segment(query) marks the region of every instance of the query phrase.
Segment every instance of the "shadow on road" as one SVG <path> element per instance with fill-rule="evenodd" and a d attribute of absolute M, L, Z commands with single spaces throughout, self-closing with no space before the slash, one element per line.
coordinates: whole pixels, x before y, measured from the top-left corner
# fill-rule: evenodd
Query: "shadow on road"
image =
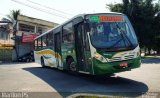
<path fill-rule="evenodd" d="M 152 63 L 156 64 L 160 64 L 160 58 L 154 57 L 150 57 L 152 58 L 144 58 L 142 59 L 142 63 L 147 64 L 152 64 L 150 63 L 154 64 Z"/>
<path fill-rule="evenodd" d="M 1 65 L 14 65 L 14 67 L 16 63 L 16 65 L 21 64 L 19 65 L 24 64 L 34 63 L 32 62 L 3 62 L 1 63 L 0 64 Z"/>
<path fill-rule="evenodd" d="M 129 79 L 121 77 L 101 77 L 86 75 L 82 74 L 76 75 L 70 74 L 64 71 L 60 71 L 55 69 L 44 68 L 38 67 L 31 67 L 29 68 L 23 68 L 23 70 L 27 71 L 38 77 L 43 80 L 47 83 L 53 88 L 57 90 L 59 94 L 65 97 L 75 94 L 79 93 L 94 94 L 106 95 L 115 96 L 135 97 L 139 96 L 148 91 L 148 86 L 145 84 L 141 82 L 136 81 Z"/>

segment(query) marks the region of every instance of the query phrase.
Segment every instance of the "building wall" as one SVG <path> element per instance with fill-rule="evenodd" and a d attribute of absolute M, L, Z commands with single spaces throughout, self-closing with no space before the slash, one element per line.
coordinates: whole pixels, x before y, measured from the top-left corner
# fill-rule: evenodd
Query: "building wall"
<path fill-rule="evenodd" d="M 16 50 L 15 49 L 12 56 L 13 58 L 13 60 L 17 60 L 16 52 L 17 50 L 18 54 L 18 57 L 20 57 L 32 51 L 33 51 L 33 49 L 34 43 L 22 43 L 22 33 L 29 33 L 27 34 L 36 33 L 38 35 L 47 31 L 52 28 L 53 28 L 59 24 L 43 20 L 30 17 L 21 15 L 19 16 L 18 17 L 18 23 L 17 28 L 18 30 L 16 35 L 20 37 L 20 40 L 16 41 L 15 45 L 16 49 Z"/>
<path fill-rule="evenodd" d="M 59 24 L 48 21 L 40 19 L 35 18 L 22 15 L 19 15 L 18 17 L 18 21 L 28 22 L 31 23 L 38 24 L 46 26 L 50 28 L 54 27 L 58 25 Z"/>
<path fill-rule="evenodd" d="M 9 24 L 0 24 L 0 45 L 10 45 L 8 44 L 13 45 L 13 40 L 10 38 L 13 37 L 13 35 L 11 31 L 11 28 Z"/>
<path fill-rule="evenodd" d="M 11 62 L 12 60 L 12 55 L 13 49 L 11 48 L 0 48 L 0 62 Z"/>
<path fill-rule="evenodd" d="M 13 47 L 14 43 L 13 45 L 13 40 L 10 38 L 13 37 L 13 35 L 11 31 L 11 29 L 12 29 L 10 25 L 12 24 L 6 23 L 1 23 L 0 26 L 0 61 L 5 62 L 13 61 L 12 60 L 12 55 Z"/>

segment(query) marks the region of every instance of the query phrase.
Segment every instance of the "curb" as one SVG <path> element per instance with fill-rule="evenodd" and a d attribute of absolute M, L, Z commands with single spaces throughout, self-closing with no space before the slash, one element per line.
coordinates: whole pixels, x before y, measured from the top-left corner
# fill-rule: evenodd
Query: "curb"
<path fill-rule="evenodd" d="M 92 96 L 96 97 L 96 98 L 114 98 L 114 96 L 110 96 L 110 95 L 99 95 L 99 94 L 86 94 L 86 93 L 79 93 L 79 94 L 74 94 L 67 97 L 65 98 L 76 98 L 76 97 L 80 97 L 81 98 L 80 96 L 86 96 L 86 98 L 90 98 L 91 97 L 92 98 Z M 82 98 L 83 98 L 83 97 Z"/>

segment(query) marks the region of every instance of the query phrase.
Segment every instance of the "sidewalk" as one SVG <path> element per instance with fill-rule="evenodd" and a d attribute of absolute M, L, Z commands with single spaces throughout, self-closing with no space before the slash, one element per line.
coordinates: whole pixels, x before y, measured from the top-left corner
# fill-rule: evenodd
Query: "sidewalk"
<path fill-rule="evenodd" d="M 155 56 L 157 57 L 153 56 L 144 56 L 146 57 L 142 57 L 142 63 L 151 64 L 152 63 L 159 64 L 160 66 L 160 56 Z"/>
<path fill-rule="evenodd" d="M 160 56 L 143 56 L 146 57 L 153 57 L 160 58 Z"/>

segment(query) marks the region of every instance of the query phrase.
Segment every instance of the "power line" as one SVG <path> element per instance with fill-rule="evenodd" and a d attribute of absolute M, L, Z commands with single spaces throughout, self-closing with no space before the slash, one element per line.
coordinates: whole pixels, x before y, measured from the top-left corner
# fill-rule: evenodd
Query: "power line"
<path fill-rule="evenodd" d="M 56 11 L 63 14 L 72 15 L 72 14 L 67 13 L 53 8 L 49 7 L 45 5 L 39 4 L 41 3 L 34 2 L 30 0 L 26 0 L 29 2 L 43 7 Z"/>
<path fill-rule="evenodd" d="M 32 8 L 39 11 L 44 12 L 48 14 L 56 16 L 61 18 L 65 18 L 67 19 L 69 18 L 61 15 L 55 14 L 54 14 L 43 9 L 39 8 L 26 4 L 22 2 L 20 2 L 16 0 L 10 0 L 12 1 L 25 6 Z"/>
<path fill-rule="evenodd" d="M 20 2 L 16 0 L 10 0 L 12 1 L 25 6 L 32 8 L 39 11 L 47 13 L 51 15 L 57 16 L 63 18 L 67 18 L 68 20 L 68 18 L 60 15 L 54 14 L 43 9 L 39 8 L 26 4 L 22 2 Z"/>

